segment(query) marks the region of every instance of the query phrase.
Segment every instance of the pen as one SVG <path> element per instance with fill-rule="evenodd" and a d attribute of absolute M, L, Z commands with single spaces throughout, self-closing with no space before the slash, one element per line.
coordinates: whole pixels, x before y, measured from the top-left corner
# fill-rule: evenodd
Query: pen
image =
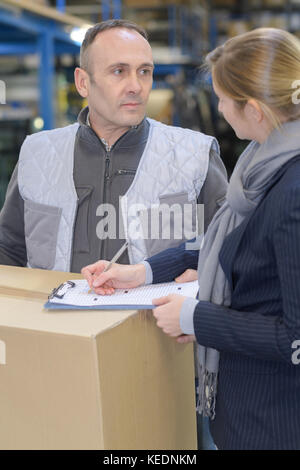
<path fill-rule="evenodd" d="M 121 256 L 128 247 L 128 243 L 127 240 L 113 257 L 109 263 L 106 267 L 103 272 L 105 272 L 109 270 L 112 264 L 116 262 Z M 88 292 L 89 293 L 91 293 L 93 290 L 93 288 L 90 288 Z"/>

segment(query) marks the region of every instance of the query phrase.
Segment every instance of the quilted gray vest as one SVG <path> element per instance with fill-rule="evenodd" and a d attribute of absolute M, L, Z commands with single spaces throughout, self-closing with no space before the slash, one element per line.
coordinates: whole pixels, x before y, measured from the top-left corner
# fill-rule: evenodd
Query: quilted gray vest
<path fill-rule="evenodd" d="M 74 148 L 76 134 L 78 127 L 77 123 L 66 127 L 37 133 L 27 137 L 22 146 L 19 159 L 18 180 L 20 194 L 24 201 L 24 217 L 25 237 L 29 267 L 69 271 L 71 262 L 73 233 L 77 206 L 77 196 L 73 178 Z M 175 209 L 190 201 L 195 204 L 205 179 L 208 167 L 210 150 L 212 146 L 219 152 L 218 143 L 214 138 L 195 131 L 165 125 L 156 121 L 149 119 L 150 124 L 149 137 L 133 182 L 126 194 L 121 200 L 122 215 L 126 237 L 129 243 L 128 254 L 131 263 L 136 263 L 175 243 L 167 240 L 162 246 L 159 240 L 153 241 L 145 236 L 145 223 L 148 209 L 159 210 L 161 204 L 169 205 L 178 202 Z M 176 245 L 181 241 L 175 239 Z"/>

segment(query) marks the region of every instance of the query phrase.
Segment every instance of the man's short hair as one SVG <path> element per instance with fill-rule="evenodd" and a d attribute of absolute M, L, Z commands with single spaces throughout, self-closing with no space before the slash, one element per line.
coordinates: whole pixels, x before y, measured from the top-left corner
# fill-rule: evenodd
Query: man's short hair
<path fill-rule="evenodd" d="M 92 27 L 87 30 L 86 34 L 81 46 L 80 55 L 80 67 L 90 74 L 91 72 L 90 68 L 89 59 L 88 49 L 98 35 L 100 33 L 107 30 L 117 28 L 122 28 L 136 31 L 137 32 L 148 41 L 148 37 L 147 33 L 145 29 L 133 22 L 127 20 L 117 19 L 111 19 L 96 24 Z"/>

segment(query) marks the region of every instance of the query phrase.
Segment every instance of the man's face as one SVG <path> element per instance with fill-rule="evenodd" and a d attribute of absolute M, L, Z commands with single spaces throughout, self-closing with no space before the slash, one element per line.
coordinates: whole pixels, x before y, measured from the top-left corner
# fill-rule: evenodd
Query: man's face
<path fill-rule="evenodd" d="M 90 113 L 91 121 L 101 127 L 116 128 L 133 126 L 139 124 L 145 116 L 145 109 L 152 86 L 153 64 L 152 51 L 148 42 L 136 31 L 119 28 L 115 28 L 99 34 L 89 48 L 89 74 L 87 80 L 87 96 Z"/>

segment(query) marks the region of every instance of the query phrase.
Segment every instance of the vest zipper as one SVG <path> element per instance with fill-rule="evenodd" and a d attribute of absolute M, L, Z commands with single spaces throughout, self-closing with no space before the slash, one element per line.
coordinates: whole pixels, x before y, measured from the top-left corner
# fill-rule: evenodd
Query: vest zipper
<path fill-rule="evenodd" d="M 105 167 L 105 184 L 110 177 L 109 176 L 110 159 L 110 155 L 108 151 L 106 154 Z"/>
<path fill-rule="evenodd" d="M 120 169 L 116 171 L 116 174 L 119 175 L 134 175 L 136 174 L 136 170 L 128 169 Z"/>
<path fill-rule="evenodd" d="M 110 151 L 106 146 L 105 170 L 104 175 L 104 182 L 103 201 L 104 205 L 107 201 L 107 183 L 109 182 L 110 178 L 109 169 L 110 171 Z M 100 259 L 104 259 L 105 257 L 105 243 L 106 239 L 103 239 L 101 245 L 100 255 Z"/>
<path fill-rule="evenodd" d="M 72 230 L 72 238 L 70 252 L 70 257 L 68 271 L 70 271 L 70 273 L 72 269 L 73 257 L 74 238 L 75 225 L 76 223 L 79 206 L 79 199 L 77 196 L 76 204 L 75 213 L 73 221 Z"/>

